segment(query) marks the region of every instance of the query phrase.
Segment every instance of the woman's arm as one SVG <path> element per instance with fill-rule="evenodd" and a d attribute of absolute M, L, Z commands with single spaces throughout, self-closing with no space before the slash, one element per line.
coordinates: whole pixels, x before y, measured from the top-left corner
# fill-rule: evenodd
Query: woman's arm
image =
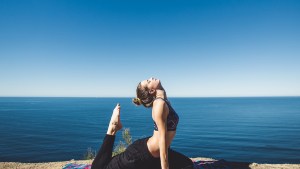
<path fill-rule="evenodd" d="M 161 100 L 156 100 L 154 105 L 153 106 L 152 110 L 154 115 L 154 119 L 156 123 L 158 129 L 159 135 L 159 146 L 160 152 L 161 168 L 164 169 L 169 169 L 168 158 L 168 150 L 166 136 L 167 132 L 166 125 L 167 117 L 167 113 L 164 112 L 164 108 L 165 102 Z"/>

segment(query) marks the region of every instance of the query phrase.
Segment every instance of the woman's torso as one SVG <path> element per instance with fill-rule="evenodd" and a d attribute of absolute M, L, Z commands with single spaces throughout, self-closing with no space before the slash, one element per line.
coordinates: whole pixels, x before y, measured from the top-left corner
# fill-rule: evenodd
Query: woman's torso
<path fill-rule="evenodd" d="M 147 146 L 149 150 L 153 157 L 159 158 L 158 157 L 160 156 L 159 145 L 159 131 L 154 130 L 153 132 L 153 136 L 149 138 L 147 142 Z M 170 146 L 176 134 L 176 130 L 170 131 L 167 130 L 166 137 L 166 143 L 167 147 L 171 147 Z M 168 105 L 165 101 L 164 108 L 164 112 L 162 113 L 166 113 L 169 114 L 170 110 Z"/>

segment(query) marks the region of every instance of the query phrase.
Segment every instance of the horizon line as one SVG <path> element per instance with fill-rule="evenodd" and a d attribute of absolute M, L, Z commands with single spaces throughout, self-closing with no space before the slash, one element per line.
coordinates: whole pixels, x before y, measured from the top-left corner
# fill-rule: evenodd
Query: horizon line
<path fill-rule="evenodd" d="M 34 98 L 135 98 L 132 96 L 0 96 L 0 98 L 31 98 L 29 97 Z M 242 98 L 267 97 L 300 97 L 300 95 L 285 95 L 267 96 L 261 96 L 257 95 L 259 96 L 169 96 L 169 98 Z"/>

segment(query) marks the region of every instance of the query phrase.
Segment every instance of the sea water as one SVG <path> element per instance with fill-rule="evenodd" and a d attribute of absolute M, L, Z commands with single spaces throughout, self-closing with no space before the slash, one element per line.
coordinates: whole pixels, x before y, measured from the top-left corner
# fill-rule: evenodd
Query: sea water
<path fill-rule="evenodd" d="M 300 163 L 300 97 L 249 97 L 229 98 L 169 98 L 172 105 L 179 115 L 180 119 L 176 135 L 171 147 L 189 157 L 208 157 L 216 159 L 224 159 L 228 161 L 236 161 L 266 163 Z M 89 148 L 95 151 L 99 149 L 106 132 L 111 113 L 116 103 L 121 103 L 121 117 L 124 128 L 129 128 L 132 136 L 133 140 L 152 135 L 153 131 L 153 123 L 151 109 L 133 105 L 130 98 L 88 98 L 22 97 L 0 97 L 0 161 L 39 162 L 83 159 L 84 155 Z M 118 132 L 115 144 L 122 140 L 121 132 Z"/>

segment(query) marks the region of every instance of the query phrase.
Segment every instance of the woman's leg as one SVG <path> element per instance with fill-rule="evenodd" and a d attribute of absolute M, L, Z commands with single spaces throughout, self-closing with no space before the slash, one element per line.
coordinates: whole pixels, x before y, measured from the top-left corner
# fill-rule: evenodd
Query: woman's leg
<path fill-rule="evenodd" d="M 113 157 L 112 159 L 106 167 L 106 169 L 161 169 L 160 164 L 160 158 L 154 158 L 151 154 L 148 149 L 147 144 L 148 137 L 146 138 L 142 138 L 135 141 L 130 145 L 126 148 L 125 152 Z M 154 165 L 157 164 L 159 165 Z"/>
<path fill-rule="evenodd" d="M 102 145 L 97 154 L 92 164 L 91 169 L 105 169 L 109 162 L 111 161 L 112 157 L 112 152 L 115 139 L 115 136 L 116 132 L 122 128 L 122 125 L 120 119 L 120 106 L 118 103 L 117 105 L 114 109 L 112 115 L 107 132 L 107 133 L 103 141 Z"/>
<path fill-rule="evenodd" d="M 194 165 L 191 159 L 182 154 L 171 149 L 169 149 L 168 154 L 169 158 L 167 159 L 169 159 L 169 163 L 170 169 L 193 169 L 194 167 Z"/>
<path fill-rule="evenodd" d="M 115 137 L 115 135 L 109 135 L 107 134 L 104 139 L 102 145 L 93 161 L 91 168 L 92 169 L 104 169 L 105 167 L 110 161 L 112 157 L 112 151 L 114 143 Z"/>

